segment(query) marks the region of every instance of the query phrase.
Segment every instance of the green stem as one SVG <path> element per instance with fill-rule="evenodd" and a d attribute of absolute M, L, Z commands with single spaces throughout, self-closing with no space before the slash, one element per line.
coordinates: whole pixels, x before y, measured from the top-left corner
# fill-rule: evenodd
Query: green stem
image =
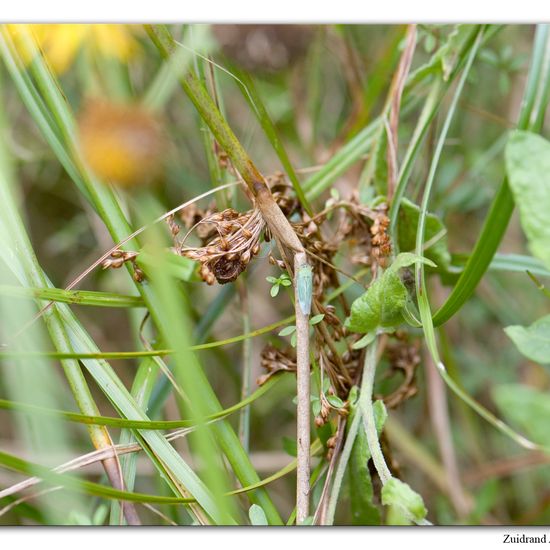
<path fill-rule="evenodd" d="M 374 378 L 376 370 L 376 362 L 377 340 L 375 339 L 369 346 L 366 353 L 357 414 L 362 417 L 368 445 L 375 468 L 383 485 L 393 478 L 384 458 L 378 437 L 376 426 L 372 397 L 373 396 Z"/>

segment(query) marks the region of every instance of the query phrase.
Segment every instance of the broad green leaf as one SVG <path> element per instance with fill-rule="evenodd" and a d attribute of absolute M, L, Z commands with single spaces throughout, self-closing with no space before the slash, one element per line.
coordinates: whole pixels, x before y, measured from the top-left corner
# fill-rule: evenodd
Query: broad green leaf
<path fill-rule="evenodd" d="M 447 236 L 447 232 L 445 227 L 441 220 L 434 214 L 428 213 L 426 218 L 425 235 L 424 239 L 425 247 L 424 254 L 427 259 L 431 260 L 442 269 L 447 269 L 451 262 L 451 256 L 448 249 Z M 414 250 L 416 245 L 416 235 L 420 211 L 419 206 L 403 197 L 401 204 L 398 217 L 398 240 L 399 250 L 406 251 Z"/>
<path fill-rule="evenodd" d="M 527 238 L 531 252 L 544 263 L 546 267 L 550 269 L 550 224 L 548 224 L 548 212 L 550 212 L 550 143 L 538 135 L 524 131 L 516 131 L 510 137 L 505 151 L 506 167 L 509 184 L 513 194 L 515 202 L 519 209 L 521 224 Z"/>
<path fill-rule="evenodd" d="M 402 510 L 414 520 L 418 521 L 424 519 L 427 513 L 426 509 L 421 496 L 411 489 L 409 485 L 396 478 L 392 477 L 384 486 L 381 493 L 382 503 L 387 506 L 396 506 Z"/>
<path fill-rule="evenodd" d="M 550 364 L 550 314 L 541 318 L 528 327 L 517 325 L 509 326 L 504 329 L 506 333 L 514 343 L 520 352 L 528 358 L 536 362 L 543 364 Z"/>
<path fill-rule="evenodd" d="M 267 526 L 268 522 L 264 511 L 260 505 L 252 504 L 249 510 L 249 517 L 252 525 L 259 526 Z"/>
<path fill-rule="evenodd" d="M 516 384 L 496 386 L 492 392 L 493 398 L 502 415 L 511 423 L 519 427 L 534 441 L 543 445 L 550 445 L 550 432 L 547 428 L 550 424 L 550 394 L 535 389 L 524 385 Z"/>
<path fill-rule="evenodd" d="M 408 294 L 406 288 L 398 275 L 392 271 L 386 271 L 380 278 L 374 281 L 365 293 L 353 302 L 350 317 L 345 321 L 345 326 L 353 332 L 368 333 L 373 331 L 380 327 L 385 328 L 394 328 L 403 322 L 402 310 L 407 300 Z"/>

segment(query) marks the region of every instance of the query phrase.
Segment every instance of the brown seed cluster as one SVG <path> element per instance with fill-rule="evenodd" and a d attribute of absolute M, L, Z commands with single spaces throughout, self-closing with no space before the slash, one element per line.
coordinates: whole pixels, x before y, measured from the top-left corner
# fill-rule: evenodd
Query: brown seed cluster
<path fill-rule="evenodd" d="M 201 264 L 199 272 L 201 277 L 207 284 L 212 285 L 216 281 L 220 284 L 232 282 L 246 269 L 252 258 L 258 254 L 260 249 L 260 238 L 265 227 L 265 223 L 260 212 L 257 208 L 244 213 L 240 213 L 230 208 L 221 212 L 213 213 L 201 219 L 196 225 L 207 225 L 208 231 L 203 240 L 206 244 L 200 247 L 187 247 L 179 246 L 178 253 L 193 260 L 197 261 Z"/>
<path fill-rule="evenodd" d="M 297 366 L 295 354 L 293 348 L 287 348 L 283 350 L 275 348 L 272 344 L 267 344 L 261 353 L 261 366 L 268 372 L 259 377 L 256 382 L 260 386 L 264 384 L 274 375 L 280 372 L 296 372 Z"/>
<path fill-rule="evenodd" d="M 136 282 L 142 282 L 144 278 L 144 274 L 143 272 L 136 263 L 136 259 L 139 254 L 138 252 L 130 251 L 125 251 L 118 249 L 111 253 L 109 257 L 101 263 L 103 269 L 106 269 L 110 268 L 117 269 L 123 266 L 127 262 L 132 262 L 134 271 L 133 277 Z"/>
<path fill-rule="evenodd" d="M 386 204 L 383 204 L 375 209 L 375 215 L 373 223 L 370 228 L 372 253 L 373 258 L 378 265 L 385 267 L 386 259 L 390 256 L 392 249 L 390 237 L 387 232 L 390 222 L 387 212 L 388 208 Z"/>

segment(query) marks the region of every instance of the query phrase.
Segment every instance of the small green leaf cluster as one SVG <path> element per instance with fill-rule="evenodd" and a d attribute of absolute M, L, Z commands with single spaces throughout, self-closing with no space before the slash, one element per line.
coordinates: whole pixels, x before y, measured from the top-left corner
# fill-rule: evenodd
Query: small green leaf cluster
<path fill-rule="evenodd" d="M 292 285 L 292 282 L 288 274 L 284 273 L 278 278 L 271 276 L 266 277 L 267 281 L 272 284 L 270 292 L 271 297 L 276 297 L 279 293 L 281 287 L 288 287 Z"/>
<path fill-rule="evenodd" d="M 289 325 L 282 329 L 278 334 L 280 336 L 287 336 L 291 335 L 291 343 L 292 347 L 296 347 L 297 339 L 296 329 L 296 325 Z M 312 327 L 322 321 L 324 317 L 324 314 L 319 314 L 310 318 L 309 325 Z"/>

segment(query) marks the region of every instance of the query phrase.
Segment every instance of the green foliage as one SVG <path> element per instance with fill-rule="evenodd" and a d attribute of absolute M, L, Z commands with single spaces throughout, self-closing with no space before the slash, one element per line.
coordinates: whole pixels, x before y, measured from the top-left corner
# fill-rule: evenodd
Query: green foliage
<path fill-rule="evenodd" d="M 522 227 L 527 237 L 531 252 L 544 263 L 546 267 L 550 269 L 550 225 L 548 221 L 548 213 L 550 209 L 550 143 L 543 138 L 530 132 L 516 131 L 511 135 L 506 148 L 506 168 L 511 189 L 513 193 L 515 202 L 519 208 Z"/>
<path fill-rule="evenodd" d="M 346 321 L 346 327 L 353 332 L 368 333 L 377 329 L 394 329 L 404 321 L 403 312 L 409 297 L 407 289 L 397 272 L 400 269 L 419 262 L 435 266 L 431 261 L 411 253 L 403 253 L 398 255 L 393 264 L 377 279 L 370 285 L 367 291 L 352 304 L 351 315 Z"/>
<path fill-rule="evenodd" d="M 518 349 L 523 355 L 532 360 L 542 364 L 550 364 L 550 314 L 536 321 L 532 325 L 525 327 L 519 325 L 509 326 L 504 329 L 506 333 L 512 340 Z"/>
<path fill-rule="evenodd" d="M 304 57 L 295 61 L 289 48 L 291 67 L 273 72 L 241 66 L 239 57 L 248 52 L 242 35 L 227 52 L 212 27 L 149 26 L 137 39 L 141 55 L 126 62 L 85 48 L 59 79 L 51 69 L 48 47 L 38 47 L 29 31 L 18 36 L 5 26 L 0 27 L 0 53 L 5 71 L 0 88 L 0 180 L 13 183 L 14 196 L 1 193 L 1 244 L 0 408 L 6 419 L 0 437 L 17 448 L 35 438 L 47 439 L 48 451 L 25 460 L 0 450 L 2 466 L 19 474 L 44 476 L 43 486 L 61 486 L 64 490 L 0 512 L 0 522 L 49 524 L 58 508 L 67 524 L 123 524 L 122 502 L 157 503 L 166 520 L 181 524 L 224 523 L 278 524 L 295 499 L 293 457 L 277 472 L 260 481 L 248 450 L 296 456 L 295 376 L 276 374 L 255 390 L 249 371 L 274 330 L 297 345 L 291 299 L 266 300 L 264 253 L 255 256 L 244 279 L 225 285 L 181 284 L 198 281 L 197 264 L 165 250 L 172 244 L 164 227 L 153 246 L 147 244 L 160 223 L 122 246 L 140 253 L 120 271 L 94 269 L 77 291 L 58 288 L 115 243 L 182 201 L 235 178 L 260 176 L 279 189 L 278 167 L 288 176 L 285 214 L 293 225 L 305 209 L 313 220 L 295 228 L 303 243 L 338 268 L 331 274 L 329 265 L 298 279 L 298 303 L 308 308 L 312 289 L 322 312 L 309 320 L 311 343 L 326 342 L 321 362 L 318 345 L 311 345 L 312 380 L 311 410 L 324 421 L 312 429 L 312 504 L 305 525 L 324 515 L 315 507 L 327 484 L 326 522 L 362 525 L 426 523 L 426 507 L 435 523 L 546 521 L 538 488 L 549 482 L 541 469 L 521 473 L 520 483 L 496 477 L 480 488 L 467 485 L 476 507 L 461 516 L 445 489 L 444 471 L 435 447 L 450 443 L 427 423 L 423 376 L 404 382 L 420 391 L 388 419 L 382 396 L 397 381 L 388 379 L 411 358 L 422 338 L 447 385 L 483 418 L 456 409 L 448 436 L 463 467 L 508 454 L 509 445 L 548 451 L 548 372 L 524 360 L 521 378 L 539 386 L 493 385 L 515 377 L 517 353 L 502 344 L 502 326 L 542 317 L 548 303 L 525 275 L 526 268 L 541 278 L 550 276 L 547 218 L 549 144 L 534 134 L 542 130 L 550 91 L 549 26 L 537 26 L 523 99 L 525 51 L 532 27 L 476 25 L 419 25 L 412 70 L 405 78 L 398 116 L 398 180 L 390 203 L 388 233 L 398 255 L 384 272 L 380 267 L 368 289 L 360 287 L 370 267 L 357 268 L 353 240 L 374 235 L 368 214 L 349 234 L 340 219 L 386 201 L 389 123 L 396 102 L 394 82 L 404 43 L 404 26 L 325 26 L 305 30 Z M 99 180 L 80 157 L 77 111 L 91 95 L 146 106 L 158 112 L 168 154 L 156 187 L 119 189 Z M 110 477 L 91 484 L 86 468 L 64 475 L 40 462 L 61 452 L 71 458 L 94 449 L 112 448 L 118 431 L 125 450 Z M 506 333 L 529 361 L 548 364 L 550 315 L 528 326 L 507 326 Z M 198 203 L 198 209 L 250 209 L 250 200 L 235 186 Z M 56 302 L 43 316 L 50 340 L 39 338 L 40 321 L 25 329 L 14 347 L 11 336 L 49 300 Z M 515 203 L 533 256 L 505 231 Z M 505 166 L 500 153 L 515 109 L 521 110 L 517 132 L 510 137 L 505 158 L 508 177 L 488 204 Z M 387 469 L 386 443 L 402 462 L 419 494 Z M 433 267 L 444 285 L 454 285 L 442 308 L 434 314 Z M 267 276 L 270 296 L 293 292 L 291 278 Z M 536 442 L 527 441 L 484 407 L 489 386 L 502 417 Z M 249 414 L 252 429 L 235 431 L 230 413 Z M 42 385 L 37 366 L 52 368 L 55 392 Z M 433 329 L 454 315 L 458 317 L 452 337 Z M 330 470 L 328 452 L 341 430 L 346 432 Z M 324 254 L 322 244 L 342 235 L 335 254 Z M 137 507 L 143 522 L 164 521 L 144 507 Z M 509 437 L 506 441 L 483 428 L 486 419 Z M 171 441 L 174 436 L 187 436 L 183 455 Z M 488 268 L 492 271 L 474 300 L 469 300 Z M 350 379 L 331 369 L 342 359 Z M 76 496 L 83 507 L 66 506 L 61 499 Z M 277 508 L 271 499 L 271 482 L 289 476 L 275 487 Z M 157 495 L 135 492 L 133 486 L 155 488 Z M 146 274 L 142 283 L 132 276 L 136 265 Z M 508 254 L 495 254 L 505 236 Z M 1 505 L 12 505 L 19 496 L 15 491 Z M 320 277 L 326 281 L 322 291 L 311 287 Z M 111 486 L 123 475 L 124 492 Z M 169 227 L 176 242 L 177 227 L 184 217 Z M 153 467 L 141 469 L 138 453 Z M 272 232 L 271 247 L 275 257 L 277 236 Z M 32 63 L 18 48 L 30 48 Z M 58 445 L 70 430 L 70 445 Z M 121 359 L 115 371 L 107 359 Z"/>
<path fill-rule="evenodd" d="M 267 526 L 268 522 L 264 510 L 259 505 L 253 504 L 249 509 L 249 517 L 252 525 L 257 526 Z"/>
<path fill-rule="evenodd" d="M 550 433 L 548 429 L 550 422 L 550 396 L 547 391 L 541 391 L 525 385 L 515 384 L 495 386 L 492 391 L 493 398 L 501 413 L 508 421 L 517 426 L 534 441 L 550 449 Z"/>
<path fill-rule="evenodd" d="M 277 278 L 272 276 L 265 277 L 267 281 L 272 284 L 270 291 L 271 297 L 276 297 L 279 293 L 281 287 L 289 287 L 293 284 L 290 278 L 287 273 L 283 273 L 280 277 Z"/>
<path fill-rule="evenodd" d="M 411 489 L 409 485 L 393 476 L 382 488 L 382 505 L 399 508 L 398 509 L 403 513 L 405 517 L 414 521 L 419 521 L 425 518 L 427 511 L 421 496 Z"/>
<path fill-rule="evenodd" d="M 448 268 L 451 262 L 451 257 L 448 249 L 447 238 L 447 230 L 441 220 L 434 214 L 428 213 L 426 217 L 425 234 L 424 240 L 426 244 L 424 251 L 425 257 L 431 260 L 436 264 L 438 268 L 444 270 Z M 405 198 L 401 202 L 401 206 L 399 211 L 398 232 L 398 243 L 400 252 L 411 251 L 415 249 L 417 227 L 420 213 L 420 207 Z"/>

